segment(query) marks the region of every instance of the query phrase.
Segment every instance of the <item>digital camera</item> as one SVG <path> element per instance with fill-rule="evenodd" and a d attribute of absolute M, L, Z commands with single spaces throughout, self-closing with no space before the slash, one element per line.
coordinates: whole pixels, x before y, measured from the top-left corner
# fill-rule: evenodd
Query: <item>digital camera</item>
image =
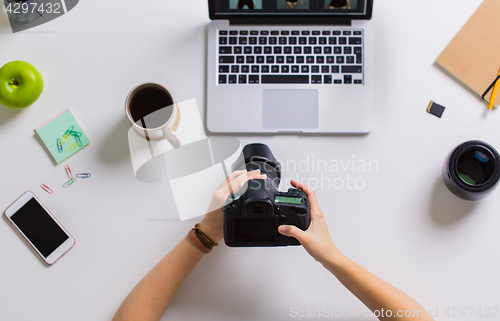
<path fill-rule="evenodd" d="M 288 192 L 279 192 L 278 188 L 281 178 L 281 165 L 274 157 L 267 145 L 261 144 L 249 144 L 244 147 L 241 155 L 232 167 L 232 171 L 245 169 L 249 171 L 260 169 L 262 174 L 267 174 L 267 180 L 253 179 L 248 181 L 240 192 L 229 195 L 227 205 L 223 207 L 224 215 L 224 237 L 226 245 L 233 247 L 283 246 L 294 245 L 300 245 L 297 239 L 280 234 L 277 229 L 281 225 L 293 225 L 303 230 L 308 229 L 310 222 L 310 210 L 307 195 L 299 189 L 289 188 Z"/>

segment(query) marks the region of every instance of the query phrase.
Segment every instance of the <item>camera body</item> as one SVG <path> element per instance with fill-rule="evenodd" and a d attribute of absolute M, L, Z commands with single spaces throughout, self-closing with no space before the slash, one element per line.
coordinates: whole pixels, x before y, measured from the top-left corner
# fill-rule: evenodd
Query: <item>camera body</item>
<path fill-rule="evenodd" d="M 245 169 L 249 171 L 260 169 L 262 174 L 267 174 L 267 180 L 257 179 L 249 180 L 242 189 L 243 193 L 231 194 L 228 198 L 228 205 L 223 207 L 224 215 L 224 237 L 226 245 L 234 247 L 278 246 L 301 245 L 295 238 L 282 235 L 278 231 L 279 225 L 293 225 L 303 230 L 308 229 L 310 222 L 310 213 L 307 195 L 299 189 L 291 188 L 286 192 L 278 191 L 281 175 L 281 166 L 276 160 L 267 146 L 263 144 L 251 144 L 244 147 L 241 157 L 233 165 L 233 170 Z"/>

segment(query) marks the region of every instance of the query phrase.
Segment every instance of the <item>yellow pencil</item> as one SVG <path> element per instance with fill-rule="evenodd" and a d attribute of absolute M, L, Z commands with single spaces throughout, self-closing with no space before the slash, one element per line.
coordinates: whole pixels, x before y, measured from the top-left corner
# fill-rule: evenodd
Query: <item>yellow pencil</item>
<path fill-rule="evenodd" d="M 495 101 L 500 84 L 500 80 L 498 81 L 497 81 L 493 89 L 488 106 L 488 109 L 491 110 Z M 500 69 L 499 71 L 497 77 L 500 76 Z"/>

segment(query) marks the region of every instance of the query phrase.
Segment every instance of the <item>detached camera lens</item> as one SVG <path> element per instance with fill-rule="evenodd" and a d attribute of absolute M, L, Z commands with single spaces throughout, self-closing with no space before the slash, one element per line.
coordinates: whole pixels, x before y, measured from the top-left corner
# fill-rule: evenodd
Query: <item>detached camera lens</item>
<path fill-rule="evenodd" d="M 500 177 L 500 156 L 496 150 L 490 145 L 481 141 L 468 141 L 455 148 L 447 157 L 443 166 L 443 178 L 446 185 L 452 193 L 461 198 L 468 200 L 478 200 L 483 198 L 490 194 L 496 186 Z"/>
<path fill-rule="evenodd" d="M 483 150 L 484 151 L 476 150 L 469 150 L 458 156 L 457 169 L 458 175 L 463 182 L 470 185 L 475 186 L 483 184 L 491 178 L 495 170 L 495 165 L 493 161 L 494 159 L 490 152 Z"/>

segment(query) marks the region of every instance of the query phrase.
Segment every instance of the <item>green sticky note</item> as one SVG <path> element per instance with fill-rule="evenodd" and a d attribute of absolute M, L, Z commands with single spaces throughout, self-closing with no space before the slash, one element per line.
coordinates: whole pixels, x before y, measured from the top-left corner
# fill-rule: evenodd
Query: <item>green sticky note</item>
<path fill-rule="evenodd" d="M 88 145 L 90 141 L 80 125 L 76 120 L 70 109 L 67 109 L 62 112 L 37 128 L 35 130 L 56 163 L 59 164 Z"/>

